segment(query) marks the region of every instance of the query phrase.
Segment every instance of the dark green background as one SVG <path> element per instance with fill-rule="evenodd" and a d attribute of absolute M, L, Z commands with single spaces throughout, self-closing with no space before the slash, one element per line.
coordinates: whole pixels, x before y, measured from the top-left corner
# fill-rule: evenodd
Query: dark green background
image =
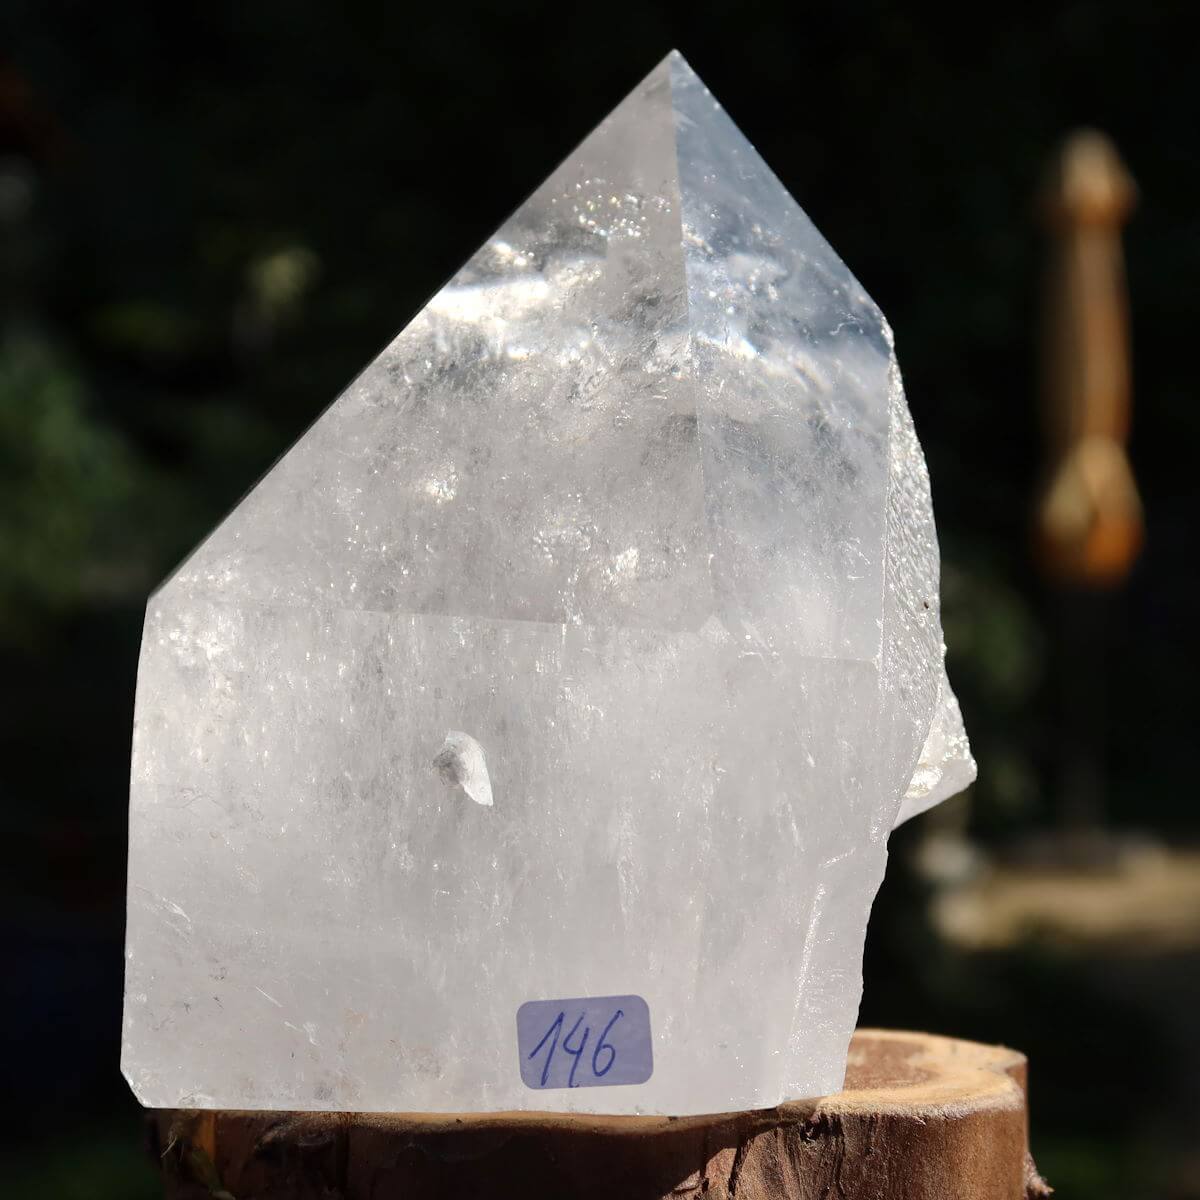
<path fill-rule="evenodd" d="M 219 4 L 2 0 L 0 11 L 0 819 L 10 859 L 2 889 L 6 1194 L 109 1198 L 155 1194 L 139 1156 L 136 1109 L 118 1074 L 125 814 L 131 709 L 142 604 L 151 588 L 540 179 L 672 45 L 680 48 L 888 314 L 931 471 L 943 545 L 950 663 L 981 768 L 970 811 L 974 835 L 998 850 L 1054 819 L 1061 670 L 1054 605 L 1028 561 L 1029 509 L 1040 466 L 1035 391 L 1035 316 L 1042 251 L 1031 205 L 1046 159 L 1067 130 L 1092 123 L 1113 135 L 1142 191 L 1127 241 L 1136 359 L 1136 429 L 1131 453 L 1147 506 L 1148 545 L 1097 651 L 1109 695 L 1104 725 L 1111 822 L 1181 842 L 1195 838 L 1191 533 L 1198 420 L 1195 319 L 1200 240 L 1195 54 L 1184 4 L 1073 3 L 948 10 L 886 4 L 511 5 L 283 2 Z M 1198 1104 L 1195 1041 L 1182 1049 L 1160 1006 L 1197 1004 L 1195 959 L 1138 965 L 1049 952 L 964 957 L 934 940 L 905 850 L 921 832 L 905 830 L 872 927 L 863 1017 L 1021 1044 L 1035 1061 L 1035 1149 L 1066 1197 L 1200 1196 L 1186 1146 Z M 1097 1058 L 1119 1036 L 1116 1059 Z"/>

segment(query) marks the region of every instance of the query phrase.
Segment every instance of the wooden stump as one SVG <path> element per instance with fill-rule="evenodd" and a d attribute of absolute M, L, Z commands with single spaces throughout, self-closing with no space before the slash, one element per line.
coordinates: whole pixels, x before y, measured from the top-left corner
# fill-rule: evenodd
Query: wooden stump
<path fill-rule="evenodd" d="M 1023 1200 L 1048 1194 L 1027 1155 L 1026 1059 L 1013 1050 L 922 1034 L 861 1029 L 853 1039 L 845 1091 L 819 1101 L 791 1103 L 772 1109 L 705 1117 L 593 1117 L 524 1113 L 449 1116 L 411 1115 L 159 1112 L 151 1117 L 170 1200 L 392 1200 L 494 1200 L 510 1196 L 530 1200 L 735 1200 Z"/>

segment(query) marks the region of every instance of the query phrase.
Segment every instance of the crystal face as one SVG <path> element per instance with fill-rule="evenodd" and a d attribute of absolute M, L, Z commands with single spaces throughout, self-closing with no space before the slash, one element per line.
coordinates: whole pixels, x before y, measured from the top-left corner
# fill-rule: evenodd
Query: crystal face
<path fill-rule="evenodd" d="M 883 316 L 683 60 L 671 54 L 598 128 L 351 385 L 149 602 L 139 673 L 132 779 L 123 1070 L 141 1101 L 150 1106 L 405 1111 L 560 1110 L 689 1114 L 766 1106 L 839 1088 L 859 1000 L 863 935 L 893 825 L 969 782 L 975 772 L 943 664 L 936 539 L 925 470 Z M 644 1083 L 537 1091 L 523 1083 L 515 1020 L 522 1004 L 562 997 L 631 997 L 647 1003 L 654 1072 Z"/>

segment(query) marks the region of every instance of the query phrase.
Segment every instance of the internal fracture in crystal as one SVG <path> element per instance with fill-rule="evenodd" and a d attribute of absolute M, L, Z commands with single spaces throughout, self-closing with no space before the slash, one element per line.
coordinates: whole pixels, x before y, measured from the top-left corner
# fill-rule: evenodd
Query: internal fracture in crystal
<path fill-rule="evenodd" d="M 687 1114 L 767 1106 L 838 1089 L 859 1000 L 863 935 L 893 826 L 969 782 L 975 770 L 943 666 L 936 539 L 926 474 L 883 315 L 679 55 L 671 54 L 597 129 L 425 307 L 149 601 L 142 649 L 133 754 L 123 1068 L 140 1100 L 152 1106 L 407 1111 L 547 1109 Z M 524 1002 L 562 997 L 644 997 L 653 1037 L 653 1075 L 638 1085 L 535 1091 L 522 1082 L 514 1021 Z"/>
<path fill-rule="evenodd" d="M 460 786 L 465 794 L 478 803 L 489 807 L 494 803 L 483 749 L 475 739 L 460 731 L 450 731 L 434 762 L 443 779 L 451 784 Z"/>

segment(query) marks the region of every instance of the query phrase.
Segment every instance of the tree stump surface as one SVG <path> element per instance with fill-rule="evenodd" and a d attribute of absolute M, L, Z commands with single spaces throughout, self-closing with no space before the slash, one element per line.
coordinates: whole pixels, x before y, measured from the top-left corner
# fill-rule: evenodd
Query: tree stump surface
<path fill-rule="evenodd" d="M 1049 1194 L 1027 1155 L 1026 1059 L 1014 1050 L 931 1035 L 865 1029 L 854 1035 L 844 1091 L 816 1101 L 791 1102 L 772 1109 L 699 1117 L 614 1117 L 540 1113 L 444 1114 L 385 1114 L 159 1111 L 149 1116 L 169 1200 L 489 1200 L 510 1196 L 530 1200 L 926 1200 L 1029 1200 Z"/>

